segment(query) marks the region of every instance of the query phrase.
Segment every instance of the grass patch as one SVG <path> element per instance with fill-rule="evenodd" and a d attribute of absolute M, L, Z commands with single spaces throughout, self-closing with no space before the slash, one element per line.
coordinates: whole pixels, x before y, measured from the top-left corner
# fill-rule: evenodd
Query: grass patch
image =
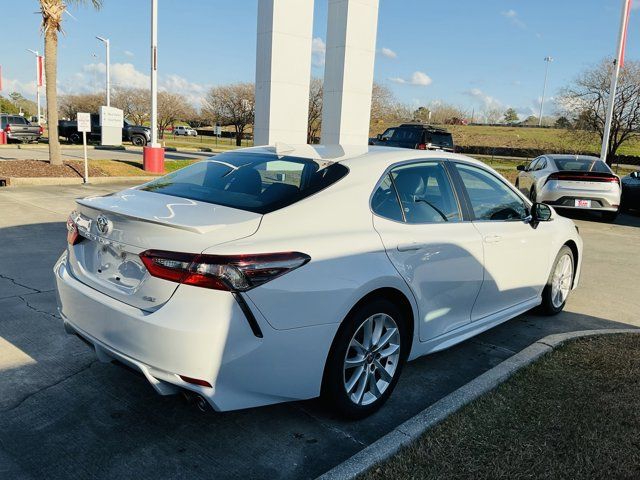
<path fill-rule="evenodd" d="M 109 176 L 148 176 L 152 174 L 143 170 L 143 166 L 142 162 L 134 161 L 130 160 L 126 161 L 122 160 L 91 160 L 90 164 L 99 168 Z M 165 161 L 165 173 L 169 173 L 194 163 L 199 160 L 169 160 Z"/>
<path fill-rule="evenodd" d="M 520 372 L 496 389 L 473 402 L 428 432 L 417 442 L 363 476 L 365 480 L 392 479 L 490 478 L 497 479 L 565 478 L 638 478 L 640 474 L 640 410 L 637 403 L 640 398 L 640 334 L 621 334 L 579 339 L 561 347 Z"/>

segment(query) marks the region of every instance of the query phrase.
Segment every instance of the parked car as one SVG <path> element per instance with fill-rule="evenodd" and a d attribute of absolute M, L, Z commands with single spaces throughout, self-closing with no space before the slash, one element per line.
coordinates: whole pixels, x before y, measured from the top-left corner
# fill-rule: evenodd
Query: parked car
<path fill-rule="evenodd" d="M 620 179 L 609 167 L 605 162 L 596 157 L 577 155 L 554 155 L 544 155 L 534 159 L 528 166 L 518 165 L 519 173 L 516 182 L 517 188 L 535 202 L 543 202 L 558 208 L 579 210 L 600 211 L 606 220 L 613 221 L 617 216 L 620 205 L 621 193 L 621 186 Z"/>
<path fill-rule="evenodd" d="M 30 123 L 27 119 L 19 115 L 2 114 L 0 117 L 0 129 L 5 132 L 8 141 L 31 142 L 38 142 L 43 133 L 43 128 L 39 125 Z"/>
<path fill-rule="evenodd" d="M 406 123 L 396 127 L 389 128 L 384 132 L 369 140 L 369 145 L 380 145 L 384 146 L 425 150 L 440 150 L 452 152 L 454 151 L 453 139 L 451 133 L 446 130 L 421 123 Z"/>
<path fill-rule="evenodd" d="M 623 211 L 634 210 L 640 210 L 640 169 L 622 178 L 622 191 L 621 208 Z"/>
<path fill-rule="evenodd" d="M 197 136 L 197 131 L 194 129 L 188 126 L 177 126 L 173 128 L 173 133 L 176 135 L 193 136 Z"/>
<path fill-rule="evenodd" d="M 122 140 L 131 142 L 135 146 L 146 146 L 151 140 L 151 131 L 149 127 L 135 125 L 124 118 L 124 125 L 122 131 Z M 77 144 L 82 142 L 82 134 L 77 131 L 77 121 L 61 120 L 58 126 L 58 135 L 73 143 Z M 101 138 L 101 131 L 99 114 L 91 114 L 91 132 L 87 134 L 87 141 L 100 142 Z"/>
<path fill-rule="evenodd" d="M 185 391 L 197 394 L 200 403 L 222 411 L 323 396 L 343 415 L 356 419 L 376 411 L 390 396 L 406 361 L 449 347 L 535 307 L 548 315 L 560 312 L 579 278 L 583 244 L 574 223 L 543 204 L 533 204 L 490 167 L 469 157 L 442 152 L 423 152 L 377 147 L 359 149 L 302 146 L 298 147 L 257 147 L 228 152 L 184 168 L 146 184 L 103 197 L 80 199 L 68 220 L 68 246 L 54 267 L 60 315 L 68 332 L 78 335 L 94 346 L 100 360 L 117 360 L 141 372 L 161 395 Z"/>

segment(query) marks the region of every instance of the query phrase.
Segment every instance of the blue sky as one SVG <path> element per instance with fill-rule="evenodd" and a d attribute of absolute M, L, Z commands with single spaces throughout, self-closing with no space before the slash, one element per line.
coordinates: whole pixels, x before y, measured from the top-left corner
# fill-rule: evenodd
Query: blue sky
<path fill-rule="evenodd" d="M 380 0 L 375 79 L 390 87 L 399 99 L 415 106 L 441 101 L 452 103 L 468 110 L 515 107 L 522 115 L 535 112 L 542 88 L 545 56 L 550 55 L 555 59 L 550 68 L 548 93 L 551 98 L 582 70 L 614 52 L 621 8 L 621 0 L 456 0 Z M 238 81 L 254 81 L 257 0 L 159 0 L 159 63 L 161 88 L 186 93 L 195 104 L 209 86 Z M 104 0 L 104 8 L 97 13 L 88 7 L 72 8 L 65 20 L 65 35 L 60 38 L 59 63 L 59 89 L 65 93 L 103 88 L 104 48 L 93 36 L 100 35 L 111 38 L 112 81 L 116 85 L 146 86 L 149 66 L 149 0 Z M 15 89 L 33 97 L 34 59 L 22 48 L 43 49 L 36 0 L 0 0 L 3 40 L 0 44 L 0 63 L 3 69 L 4 95 Z M 315 0 L 313 76 L 322 76 L 322 48 L 326 35 L 327 0 Z M 627 58 L 640 59 L 640 0 L 636 0 L 630 23 Z"/>

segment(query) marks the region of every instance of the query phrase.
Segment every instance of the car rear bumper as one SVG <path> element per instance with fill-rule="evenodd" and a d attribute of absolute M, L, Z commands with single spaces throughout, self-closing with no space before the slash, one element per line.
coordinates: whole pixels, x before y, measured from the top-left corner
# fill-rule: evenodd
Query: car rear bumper
<path fill-rule="evenodd" d="M 619 189 L 610 191 L 579 189 L 571 189 L 563 187 L 551 186 L 546 185 L 537 195 L 536 200 L 553 206 L 557 208 L 583 210 L 609 211 L 614 212 L 619 209 L 621 193 Z M 576 206 L 576 200 L 588 200 L 592 203 L 590 207 L 584 207 Z"/>
<path fill-rule="evenodd" d="M 250 305 L 263 334 L 262 338 L 256 336 L 239 304 L 231 293 L 181 285 L 171 299 L 155 311 L 150 313 L 125 304 L 97 291 L 75 279 L 67 269 L 65 252 L 54 266 L 59 311 L 67 331 L 78 335 L 94 346 L 98 359 L 105 361 L 115 359 L 141 372 L 160 394 L 171 394 L 186 389 L 200 394 L 218 411 L 245 408 L 292 400 L 311 398 L 318 396 L 327 353 L 338 324 L 278 331 L 271 328 L 255 307 Z M 207 381 L 211 387 L 185 382 L 180 376 Z"/>
<path fill-rule="evenodd" d="M 40 134 L 30 133 L 8 133 L 6 137 L 10 140 L 27 141 L 32 141 L 37 140 L 40 138 Z"/>

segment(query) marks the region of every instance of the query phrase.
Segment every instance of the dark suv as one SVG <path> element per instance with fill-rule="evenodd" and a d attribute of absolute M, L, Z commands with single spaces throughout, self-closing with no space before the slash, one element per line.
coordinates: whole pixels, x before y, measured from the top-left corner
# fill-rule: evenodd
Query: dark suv
<path fill-rule="evenodd" d="M 399 126 L 389 128 L 382 134 L 378 134 L 376 137 L 369 140 L 369 145 L 380 145 L 394 147 L 427 150 L 436 149 L 450 152 L 454 151 L 453 139 L 451 133 L 443 129 L 420 123 L 407 123 Z"/>

